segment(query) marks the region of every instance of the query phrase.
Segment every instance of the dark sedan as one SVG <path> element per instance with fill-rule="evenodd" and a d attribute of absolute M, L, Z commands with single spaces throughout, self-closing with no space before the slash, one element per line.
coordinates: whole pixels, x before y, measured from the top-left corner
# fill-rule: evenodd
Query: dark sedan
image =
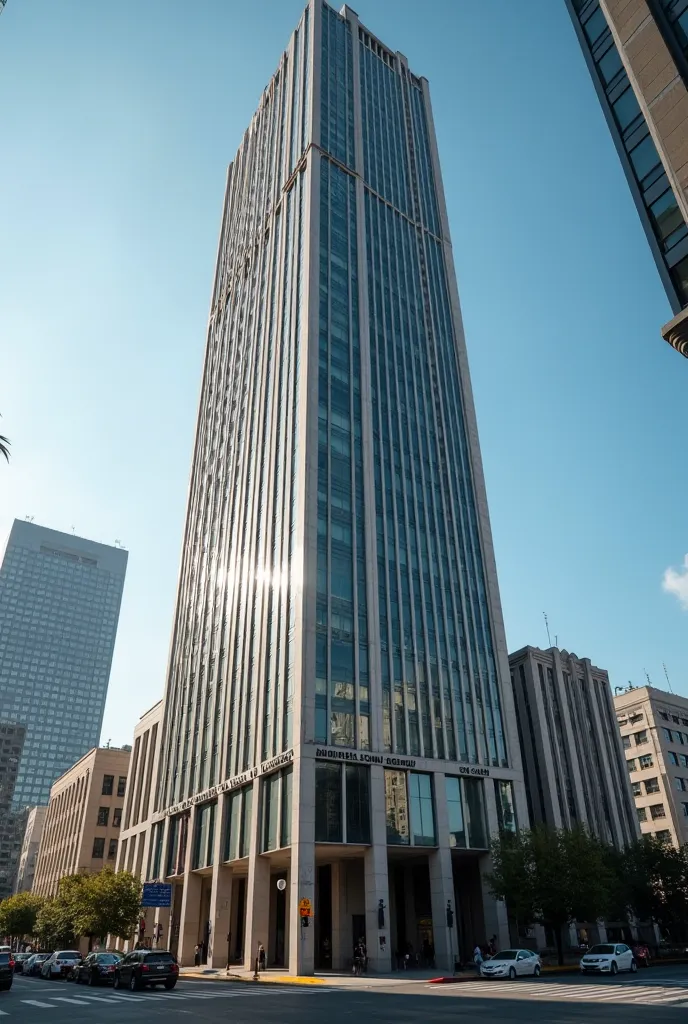
<path fill-rule="evenodd" d="M 15 973 L 23 973 L 25 966 L 32 954 L 30 953 L 14 953 L 14 969 Z"/>
<path fill-rule="evenodd" d="M 115 966 L 122 959 L 119 954 L 107 952 L 93 952 L 74 968 L 74 980 L 78 983 L 84 983 L 89 985 L 112 984 L 114 980 Z"/>
<path fill-rule="evenodd" d="M 155 950 L 138 950 L 128 954 L 115 965 L 114 988 L 128 987 L 132 991 L 136 991 L 146 986 L 164 985 L 165 989 L 173 989 L 177 983 L 179 972 L 179 967 L 173 954 L 167 951 Z"/>
<path fill-rule="evenodd" d="M 12 953 L 8 952 L 0 952 L 0 990 L 8 991 L 12 985 L 14 969 L 14 962 Z"/>

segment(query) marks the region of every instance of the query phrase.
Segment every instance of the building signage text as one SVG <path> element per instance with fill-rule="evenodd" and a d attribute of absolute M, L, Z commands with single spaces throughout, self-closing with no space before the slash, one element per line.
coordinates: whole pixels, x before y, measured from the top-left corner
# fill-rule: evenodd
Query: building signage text
<path fill-rule="evenodd" d="M 243 772 L 185 800 L 167 809 L 165 815 L 174 815 L 190 808 L 195 805 L 207 802 L 226 792 L 239 788 L 261 775 L 265 774 L 282 765 L 289 763 L 293 760 L 293 748 L 262 763 L 261 765 Z"/>
<path fill-rule="evenodd" d="M 322 758 L 367 764 L 376 764 L 392 768 L 410 768 L 423 767 L 423 762 L 417 759 L 377 754 L 359 751 L 344 750 L 339 748 L 317 747 L 315 753 L 316 758 Z M 452 762 L 443 762 L 444 771 L 448 774 L 455 772 L 460 775 L 472 776 L 489 777 L 491 769 L 483 767 L 450 763 Z"/>

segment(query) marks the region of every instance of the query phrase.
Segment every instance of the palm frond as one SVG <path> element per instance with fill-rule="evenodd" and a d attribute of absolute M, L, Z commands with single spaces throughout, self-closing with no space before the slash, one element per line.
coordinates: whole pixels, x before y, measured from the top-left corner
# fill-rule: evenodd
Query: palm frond
<path fill-rule="evenodd" d="M 9 455 L 10 457 L 9 447 L 8 447 L 11 443 L 7 437 L 0 435 L 0 455 L 3 455 L 9 463 Z"/>

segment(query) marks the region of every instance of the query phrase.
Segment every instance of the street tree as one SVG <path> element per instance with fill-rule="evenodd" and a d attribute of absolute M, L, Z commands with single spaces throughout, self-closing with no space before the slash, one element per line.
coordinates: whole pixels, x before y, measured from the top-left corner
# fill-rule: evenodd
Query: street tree
<path fill-rule="evenodd" d="M 35 926 L 35 933 L 44 949 L 53 949 L 73 946 L 75 941 L 74 925 L 66 905 L 59 897 L 45 900 L 38 913 Z"/>
<path fill-rule="evenodd" d="M 37 916 L 44 901 L 36 894 L 29 892 L 22 892 L 7 898 L 0 903 L 0 935 L 8 937 L 12 940 L 34 936 Z"/>
<path fill-rule="evenodd" d="M 105 868 L 97 874 L 83 877 L 82 887 L 77 892 L 77 909 L 73 920 L 78 933 L 94 938 L 104 938 L 109 934 L 122 938 L 129 937 L 139 917 L 142 894 L 141 881 L 129 872 L 124 871 L 116 873 L 109 868 Z"/>

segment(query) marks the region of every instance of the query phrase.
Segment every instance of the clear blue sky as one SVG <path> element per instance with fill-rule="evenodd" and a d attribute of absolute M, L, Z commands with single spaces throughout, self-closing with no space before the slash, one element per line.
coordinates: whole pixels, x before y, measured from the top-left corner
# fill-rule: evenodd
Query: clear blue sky
<path fill-rule="evenodd" d="M 301 0 L 143 0 L 9 0 L 0 20 L 0 411 L 14 450 L 10 468 L 0 466 L 0 532 L 28 513 L 43 524 L 129 547 L 130 559 L 103 738 L 127 743 L 136 719 L 163 692 L 206 323 L 226 169 L 301 11 Z M 666 568 L 681 566 L 688 547 L 688 487 L 685 456 L 688 365 L 662 341 L 658 332 L 670 312 L 562 0 L 356 0 L 362 21 L 430 79 L 474 385 L 509 647 L 547 645 L 543 610 L 561 645 L 608 669 L 613 683 L 644 682 L 644 668 L 661 687 L 665 660 L 675 690 L 688 695 L 687 611 L 661 585 Z"/>

